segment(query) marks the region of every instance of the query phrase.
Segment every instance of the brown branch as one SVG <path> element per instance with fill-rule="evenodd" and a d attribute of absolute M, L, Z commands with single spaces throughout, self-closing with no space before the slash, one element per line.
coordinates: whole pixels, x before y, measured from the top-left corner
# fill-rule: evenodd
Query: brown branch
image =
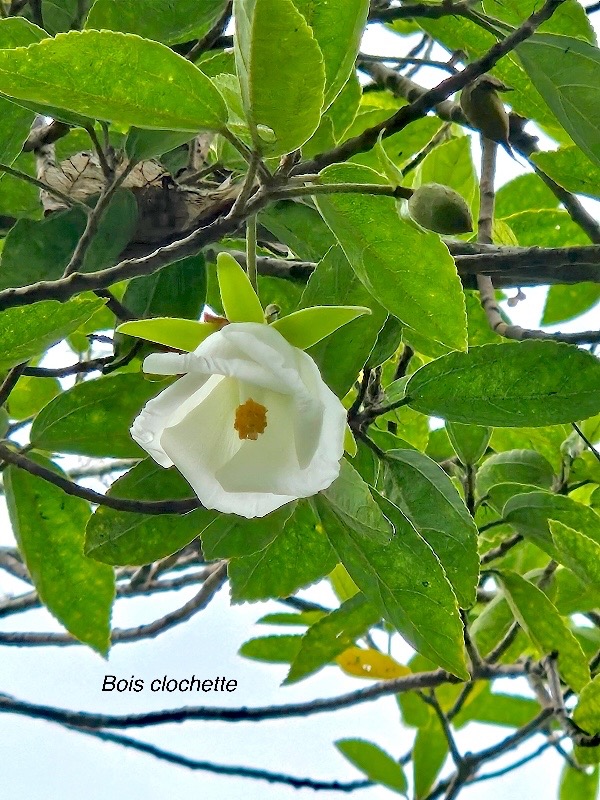
<path fill-rule="evenodd" d="M 204 52 L 211 49 L 218 39 L 224 33 L 232 14 L 232 8 L 233 4 L 230 0 L 227 4 L 222 14 L 212 27 L 203 37 L 198 40 L 185 56 L 189 60 L 193 62 Z"/>
<path fill-rule="evenodd" d="M 253 707 L 238 707 L 192 706 L 134 714 L 116 715 L 74 711 L 21 701 L 6 695 L 0 695 L 0 713 L 13 713 L 91 729 L 144 727 L 190 720 L 217 720 L 229 722 L 251 721 L 256 722 L 272 719 L 284 719 L 334 711 L 374 700 L 380 697 L 418 689 L 435 687 L 448 683 L 461 683 L 459 679 L 442 669 L 429 672 L 418 673 L 392 680 L 380 682 L 368 687 L 333 697 L 277 706 Z M 519 677 L 525 674 L 524 665 L 515 664 L 506 666 L 487 667 L 478 678 Z"/>
<path fill-rule="evenodd" d="M 0 386 L 0 408 L 7 401 L 12 391 L 15 387 L 20 377 L 24 374 L 27 365 L 27 361 L 12 368 L 9 372 Z"/>
<path fill-rule="evenodd" d="M 293 170 L 292 174 L 298 174 L 318 172 L 329 164 L 346 160 L 356 154 L 370 150 L 376 143 L 381 133 L 384 138 L 404 129 L 407 125 L 424 116 L 431 109 L 493 67 L 499 60 L 532 35 L 539 26 L 549 18 L 564 0 L 546 0 L 544 6 L 532 15 L 506 37 L 492 46 L 485 54 L 456 74 L 449 77 L 408 105 L 401 108 L 390 118 L 343 143 L 329 152 L 320 154 L 308 161 L 302 162 Z"/>
<path fill-rule="evenodd" d="M 135 642 L 145 639 L 152 638 L 188 620 L 198 612 L 207 606 L 227 578 L 227 568 L 226 563 L 220 562 L 212 567 L 211 575 L 204 582 L 201 588 L 192 599 L 179 608 L 152 622 L 132 628 L 123 629 L 115 628 L 111 634 L 111 641 L 112 645 Z M 60 646 L 81 645 L 80 641 L 68 633 L 2 632 L 0 636 L 0 644 L 18 646 Z"/>
<path fill-rule="evenodd" d="M 508 552 L 515 546 L 522 541 L 524 537 L 520 534 L 517 533 L 501 542 L 498 546 L 489 550 L 484 554 L 482 555 L 480 560 L 482 565 L 487 564 L 494 560 L 500 558 Z"/>
<path fill-rule="evenodd" d="M 512 149 L 528 160 L 531 167 L 564 206 L 572 220 L 583 229 L 593 243 L 600 244 L 600 225 L 596 220 L 584 207 L 576 196 L 567 191 L 548 176 L 534 163 L 528 159 L 532 154 L 539 151 L 536 137 L 530 135 L 523 129 L 527 121 L 515 115 L 510 115 L 511 122 L 509 140 Z M 393 93 L 414 103 L 427 94 L 427 90 L 415 82 L 382 64 L 360 64 L 361 70 L 368 73 L 377 83 Z M 434 109 L 440 119 L 473 129 L 458 104 L 446 99 L 436 104 Z"/>
<path fill-rule="evenodd" d="M 43 281 L 27 286 L 0 291 L 0 310 L 16 306 L 26 305 L 40 300 L 53 299 L 64 301 L 82 292 L 100 289 L 125 279 L 151 274 L 172 263 L 186 256 L 197 254 L 203 247 L 235 232 L 247 215 L 255 213 L 265 206 L 269 200 L 268 193 L 264 192 L 254 196 L 244 211 L 237 217 L 223 216 L 231 208 L 232 200 L 225 201 L 213 212 L 219 215 L 214 221 L 195 230 L 184 238 L 163 246 L 142 257 L 127 259 L 110 268 L 96 272 L 84 273 L 74 272 L 70 276 L 53 281 Z"/>
<path fill-rule="evenodd" d="M 67 135 L 72 128 L 67 124 L 54 119 L 51 123 L 46 123 L 33 127 L 29 135 L 22 148 L 24 152 L 32 152 L 45 146 L 50 145 Z"/>
<path fill-rule="evenodd" d="M 0 444 L 0 459 L 6 464 L 11 464 L 47 481 L 60 488 L 67 494 L 85 499 L 89 502 L 118 510 L 154 515 L 171 514 L 183 514 L 202 507 L 200 501 L 195 498 L 176 500 L 150 501 L 126 499 L 104 495 L 82 486 L 71 481 L 35 462 L 23 455 L 12 450 L 4 444 Z"/>

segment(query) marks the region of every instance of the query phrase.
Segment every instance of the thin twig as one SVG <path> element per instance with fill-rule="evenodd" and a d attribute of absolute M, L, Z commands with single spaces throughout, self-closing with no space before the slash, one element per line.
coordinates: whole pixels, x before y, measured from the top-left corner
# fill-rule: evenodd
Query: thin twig
<path fill-rule="evenodd" d="M 12 713 L 94 729 L 112 728 L 117 729 L 152 726 L 187 720 L 218 720 L 228 722 L 252 721 L 257 722 L 269 719 L 284 719 L 334 711 L 372 701 L 380 697 L 418 689 L 435 687 L 448 683 L 460 683 L 461 680 L 441 669 L 430 672 L 419 673 L 392 680 L 379 682 L 371 686 L 333 697 L 283 705 L 248 708 L 244 707 L 187 706 L 181 708 L 120 715 L 74 711 L 21 701 L 6 695 L 0 695 L 0 713 Z M 522 665 L 489 667 L 480 678 L 521 677 L 526 673 Z"/>
<path fill-rule="evenodd" d="M 178 500 L 150 501 L 126 499 L 101 494 L 71 481 L 19 453 L 0 443 L 0 460 L 7 464 L 11 464 L 47 481 L 60 488 L 67 494 L 85 499 L 89 502 L 118 510 L 154 515 L 171 514 L 182 514 L 203 507 L 197 498 Z"/>
<path fill-rule="evenodd" d="M 0 162 L 0 171 L 31 184 L 43 191 L 55 196 L 68 206 L 75 206 L 81 209 L 87 214 L 91 214 L 91 209 L 84 203 L 75 199 L 29 174 Z"/>

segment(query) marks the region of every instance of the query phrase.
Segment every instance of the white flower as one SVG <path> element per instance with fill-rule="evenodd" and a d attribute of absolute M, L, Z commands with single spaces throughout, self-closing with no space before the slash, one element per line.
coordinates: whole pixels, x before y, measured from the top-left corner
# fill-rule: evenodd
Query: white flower
<path fill-rule="evenodd" d="M 328 487 L 339 474 L 347 414 L 339 400 L 323 381 L 316 365 L 310 356 L 287 342 L 279 332 L 267 324 L 248 323 L 230 323 L 203 341 L 194 352 L 185 354 L 152 354 L 145 359 L 144 370 L 148 373 L 184 376 L 146 404 L 134 422 L 131 431 L 132 437 L 163 467 L 176 466 L 186 478 L 205 507 L 250 518 L 262 516 L 297 498 L 308 497 Z"/>

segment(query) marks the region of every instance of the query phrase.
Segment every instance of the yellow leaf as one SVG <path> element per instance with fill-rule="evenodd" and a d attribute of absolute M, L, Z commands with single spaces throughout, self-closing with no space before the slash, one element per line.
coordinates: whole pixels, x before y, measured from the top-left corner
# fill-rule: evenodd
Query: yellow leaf
<path fill-rule="evenodd" d="M 405 676 L 412 672 L 409 668 L 399 663 L 390 656 L 373 649 L 365 649 L 355 646 L 347 649 L 335 659 L 340 668 L 348 674 L 358 677 L 389 680 Z"/>

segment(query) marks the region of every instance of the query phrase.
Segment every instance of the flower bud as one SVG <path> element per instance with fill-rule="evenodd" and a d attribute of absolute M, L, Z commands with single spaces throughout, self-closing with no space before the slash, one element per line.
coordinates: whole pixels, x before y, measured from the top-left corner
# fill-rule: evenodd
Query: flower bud
<path fill-rule="evenodd" d="M 408 210 L 413 220 L 423 227 L 441 234 L 459 234 L 473 231 L 473 224 L 471 215 L 468 205 L 461 195 L 448 187 L 437 183 L 429 183 L 421 186 L 414 191 L 408 202 Z"/>

